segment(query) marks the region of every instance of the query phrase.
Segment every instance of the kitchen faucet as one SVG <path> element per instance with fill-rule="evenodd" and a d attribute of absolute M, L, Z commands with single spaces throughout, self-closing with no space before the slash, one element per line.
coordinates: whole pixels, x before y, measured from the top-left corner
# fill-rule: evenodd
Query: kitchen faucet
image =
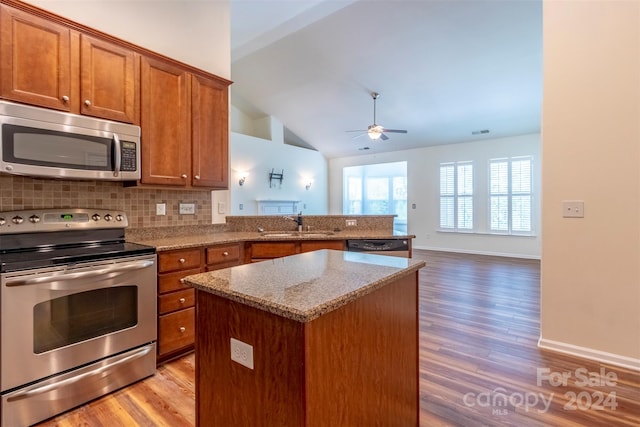
<path fill-rule="evenodd" d="M 284 216 L 283 218 L 288 220 L 295 221 L 297 224 L 297 228 L 299 232 L 301 232 L 303 228 L 302 212 L 300 211 L 297 216 L 297 218 L 296 218 L 289 216 Z"/>

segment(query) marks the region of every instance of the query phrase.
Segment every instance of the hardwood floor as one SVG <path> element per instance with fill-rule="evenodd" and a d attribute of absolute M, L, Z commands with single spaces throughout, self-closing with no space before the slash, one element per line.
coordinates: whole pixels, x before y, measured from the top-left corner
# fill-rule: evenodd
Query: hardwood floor
<path fill-rule="evenodd" d="M 414 257 L 426 260 L 427 266 L 420 272 L 420 355 L 421 427 L 452 426 L 609 426 L 640 426 L 640 373 L 538 349 L 539 327 L 539 290 L 540 270 L 538 261 L 414 250 Z M 194 389 L 194 358 L 192 354 L 159 367 L 155 376 L 42 423 L 38 427 L 195 426 Z M 567 378 L 566 385 L 560 384 L 563 375 Z"/>

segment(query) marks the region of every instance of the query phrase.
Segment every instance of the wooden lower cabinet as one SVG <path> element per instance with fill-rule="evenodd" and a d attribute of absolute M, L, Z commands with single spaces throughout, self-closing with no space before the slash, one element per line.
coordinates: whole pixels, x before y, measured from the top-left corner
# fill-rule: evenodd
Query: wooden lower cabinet
<path fill-rule="evenodd" d="M 180 355 L 192 350 L 194 346 L 195 334 L 195 312 L 194 289 L 183 283 L 183 277 L 202 272 L 202 248 L 191 248 L 189 249 L 161 252 L 158 255 L 158 363 L 162 362 Z"/>
<path fill-rule="evenodd" d="M 183 283 L 183 278 L 190 275 L 239 265 L 245 262 L 254 262 L 323 249 L 343 250 L 345 245 L 344 240 L 300 240 L 294 241 L 249 242 L 245 244 L 231 243 L 158 252 L 158 363 L 162 363 L 193 350 L 195 338 L 195 296 L 194 289 Z"/>
<path fill-rule="evenodd" d="M 300 240 L 298 241 L 260 242 L 254 242 L 248 243 L 245 252 L 245 262 L 255 262 L 307 252 L 324 249 L 345 250 L 345 240 Z"/>
<path fill-rule="evenodd" d="M 195 289 L 183 283 L 184 277 L 203 272 L 242 264 L 242 252 L 240 243 L 233 243 L 159 252 L 158 258 L 158 364 L 193 350 L 195 338 Z"/>

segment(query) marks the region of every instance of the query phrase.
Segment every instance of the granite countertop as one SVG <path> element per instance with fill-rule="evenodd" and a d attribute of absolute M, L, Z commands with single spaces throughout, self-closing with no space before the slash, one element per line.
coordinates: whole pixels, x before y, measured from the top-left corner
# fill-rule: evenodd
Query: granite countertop
<path fill-rule="evenodd" d="M 252 241 L 279 241 L 302 240 L 336 240 L 359 239 L 387 239 L 391 238 L 398 239 L 410 239 L 416 237 L 412 235 L 396 235 L 392 233 L 374 230 L 340 231 L 336 232 L 319 230 L 307 232 L 283 231 L 249 232 L 211 232 L 172 237 L 165 237 L 150 239 L 127 239 L 128 241 L 155 247 L 158 252 L 179 249 L 184 249 L 201 246 Z"/>
<path fill-rule="evenodd" d="M 198 289 L 300 322 L 308 322 L 378 289 L 425 266 L 425 262 L 421 260 L 380 255 L 330 250 L 320 250 L 256 263 L 248 264 L 189 276 L 185 278 L 186 283 Z"/>

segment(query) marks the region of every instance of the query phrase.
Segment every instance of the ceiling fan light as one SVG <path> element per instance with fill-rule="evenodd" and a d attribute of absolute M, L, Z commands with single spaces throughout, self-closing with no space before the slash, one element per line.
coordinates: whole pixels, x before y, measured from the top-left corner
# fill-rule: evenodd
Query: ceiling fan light
<path fill-rule="evenodd" d="M 378 129 L 373 128 L 368 130 L 368 135 L 371 140 L 375 140 L 380 139 L 381 135 L 382 135 L 382 131 Z"/>

